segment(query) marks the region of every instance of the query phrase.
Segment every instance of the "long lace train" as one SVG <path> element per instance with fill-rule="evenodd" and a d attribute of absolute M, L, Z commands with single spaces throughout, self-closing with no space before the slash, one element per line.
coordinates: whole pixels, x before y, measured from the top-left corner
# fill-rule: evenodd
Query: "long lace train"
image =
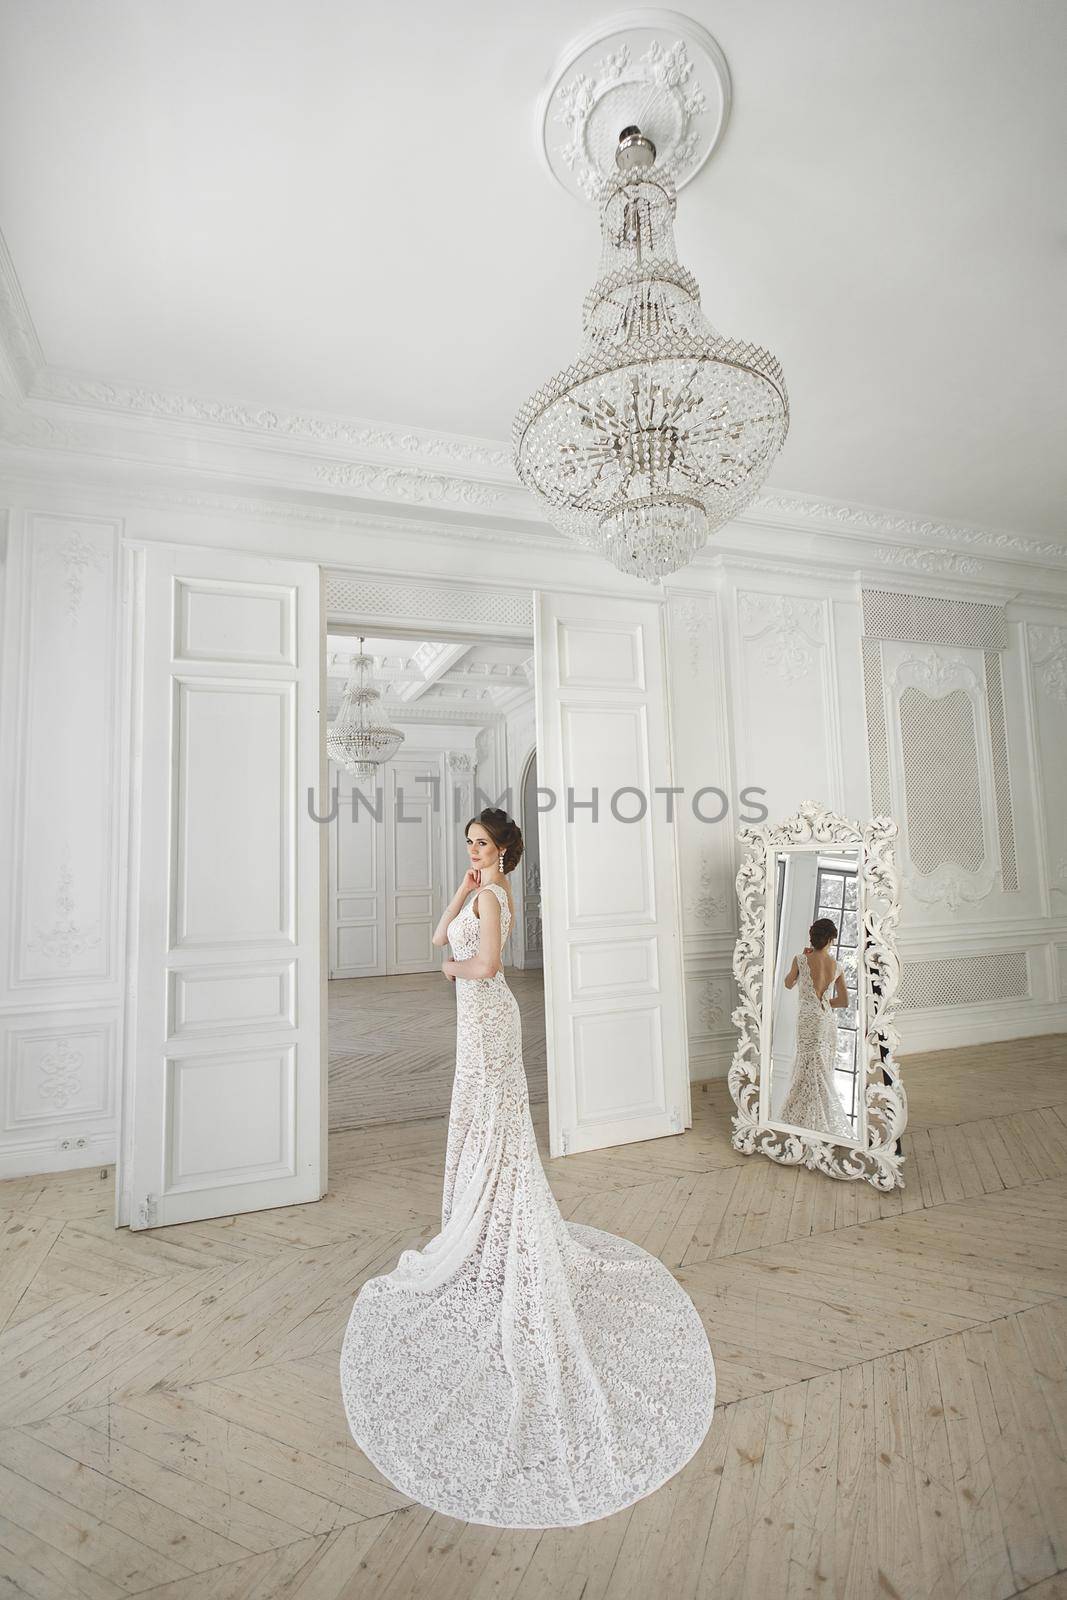
<path fill-rule="evenodd" d="M 393 1272 L 366 1281 L 355 1300 L 343 1342 L 339 1374 L 349 1426 L 359 1446 L 391 1483 L 420 1503 L 463 1520 L 506 1528 L 578 1525 L 621 1509 L 657 1488 L 690 1459 L 704 1438 L 714 1413 L 715 1373 L 707 1336 L 693 1303 L 663 1263 L 630 1240 L 563 1219 L 544 1173 L 529 1110 L 517 1003 L 501 971 L 493 979 L 457 980 L 457 1054 L 445 1164 L 441 1231 L 422 1248 L 403 1251 Z M 476 954 L 479 924 L 469 901 L 448 929 L 457 960 Z M 511 931 L 506 891 L 492 884 L 501 902 L 502 934 Z"/>

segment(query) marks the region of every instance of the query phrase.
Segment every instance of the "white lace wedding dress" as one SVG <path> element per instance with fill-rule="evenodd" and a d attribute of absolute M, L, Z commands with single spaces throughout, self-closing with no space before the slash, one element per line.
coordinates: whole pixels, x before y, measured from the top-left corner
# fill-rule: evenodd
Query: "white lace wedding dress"
<path fill-rule="evenodd" d="M 778 1114 L 779 1121 L 816 1132 L 851 1139 L 854 1135 L 854 1129 L 836 1090 L 834 1079 L 837 1043 L 837 1020 L 829 999 L 842 969 L 835 960 L 832 976 L 821 995 L 816 991 L 807 957 L 802 951 L 795 958 L 799 968 L 798 988 L 797 1041 L 794 1068 L 786 1098 Z"/>
<path fill-rule="evenodd" d="M 490 979 L 456 979 L 457 1049 L 445 1164 L 441 1231 L 420 1249 L 405 1249 L 392 1273 L 366 1281 L 352 1306 L 340 1358 L 341 1389 L 352 1434 L 365 1454 L 394 1486 L 423 1505 L 467 1521 L 501 1527 L 550 1527 L 580 1524 L 620 1510 L 659 1487 L 695 1454 L 713 1418 L 715 1371 L 706 1333 L 693 1303 L 666 1267 L 637 1244 L 592 1227 L 564 1221 L 545 1176 L 530 1115 L 517 1003 L 501 971 Z M 476 955 L 480 933 L 472 896 L 447 931 L 457 961 Z M 504 888 L 491 884 L 501 903 L 502 941 L 512 921 Z"/>

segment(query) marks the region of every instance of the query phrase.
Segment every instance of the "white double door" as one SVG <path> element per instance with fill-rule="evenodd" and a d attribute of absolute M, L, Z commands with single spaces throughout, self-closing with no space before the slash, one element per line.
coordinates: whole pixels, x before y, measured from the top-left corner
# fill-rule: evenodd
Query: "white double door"
<path fill-rule="evenodd" d="M 329 861 L 330 926 L 330 978 L 351 978 L 437 971 L 443 954 L 431 944 L 443 895 L 445 846 L 443 757 L 430 750 L 423 756 L 402 753 L 389 762 L 376 779 L 360 782 L 330 763 L 330 783 L 337 792 L 337 814 L 330 826 Z"/>
<path fill-rule="evenodd" d="M 142 1228 L 311 1201 L 326 1190 L 328 879 L 328 779 L 325 749 L 324 619 L 318 566 L 189 547 L 149 545 L 134 551 L 132 670 L 130 951 L 118 1220 Z M 552 1153 L 589 1149 L 680 1131 L 690 1119 L 673 832 L 652 787 L 671 783 L 665 670 L 659 603 L 641 599 L 539 594 L 535 645 L 540 786 L 558 798 L 539 818 Z M 611 794 L 622 785 L 643 789 L 650 801 L 642 821 L 622 824 L 610 817 Z M 600 788 L 600 818 L 567 802 L 588 799 L 591 786 Z"/>

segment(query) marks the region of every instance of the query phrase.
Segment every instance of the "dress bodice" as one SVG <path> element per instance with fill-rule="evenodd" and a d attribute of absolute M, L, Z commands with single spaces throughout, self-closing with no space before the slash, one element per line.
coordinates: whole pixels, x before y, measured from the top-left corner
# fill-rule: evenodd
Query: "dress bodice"
<path fill-rule="evenodd" d="M 474 911 L 474 900 L 481 888 L 474 890 L 461 910 L 448 926 L 447 935 L 455 960 L 465 960 L 476 956 L 479 946 L 479 919 Z M 491 889 L 496 895 L 501 905 L 501 944 L 502 948 L 510 933 L 512 918 L 506 890 L 500 885 L 492 883 L 480 886 Z"/>
<path fill-rule="evenodd" d="M 841 966 L 835 961 L 830 978 L 821 994 L 816 990 L 809 962 L 805 954 L 801 952 L 795 956 L 801 975 L 801 992 L 818 1007 L 832 1011 L 828 1004 L 829 998 L 834 988 L 837 978 L 841 973 Z M 804 980 L 805 974 L 807 980 L 805 985 Z"/>

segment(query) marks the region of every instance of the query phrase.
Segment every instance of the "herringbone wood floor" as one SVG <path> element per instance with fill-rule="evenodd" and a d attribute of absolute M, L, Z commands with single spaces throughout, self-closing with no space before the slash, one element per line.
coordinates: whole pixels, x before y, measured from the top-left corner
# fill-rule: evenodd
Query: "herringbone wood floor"
<path fill-rule="evenodd" d="M 113 1230 L 111 1169 L 1 1184 L 0 1395 L 0 1597 L 183 1600 L 543 1600 L 726 1600 L 997 1599 L 1027 1592 L 1035 1600 L 1067 1598 L 1067 1038 L 1058 1035 L 906 1059 L 911 1111 L 904 1191 L 888 1196 L 732 1152 L 724 1084 L 694 1088 L 695 1127 L 684 1136 L 545 1163 L 565 1215 L 634 1237 L 673 1268 L 705 1316 L 719 1371 L 719 1408 L 705 1444 L 681 1474 L 630 1510 L 575 1530 L 508 1531 L 463 1524 L 410 1503 L 383 1481 L 348 1436 L 336 1366 L 348 1310 L 360 1284 L 438 1228 L 445 1122 L 423 1120 L 332 1136 L 330 1193 L 321 1203 L 136 1234 Z"/>
<path fill-rule="evenodd" d="M 455 989 L 439 972 L 329 981 L 329 1033 L 328 1104 L 330 1132 L 448 1114 L 455 1063 Z M 522 971 L 507 965 L 506 979 L 519 1004 L 523 1051 L 531 1106 L 547 1102 L 547 1066 L 543 972 L 535 968 Z"/>

